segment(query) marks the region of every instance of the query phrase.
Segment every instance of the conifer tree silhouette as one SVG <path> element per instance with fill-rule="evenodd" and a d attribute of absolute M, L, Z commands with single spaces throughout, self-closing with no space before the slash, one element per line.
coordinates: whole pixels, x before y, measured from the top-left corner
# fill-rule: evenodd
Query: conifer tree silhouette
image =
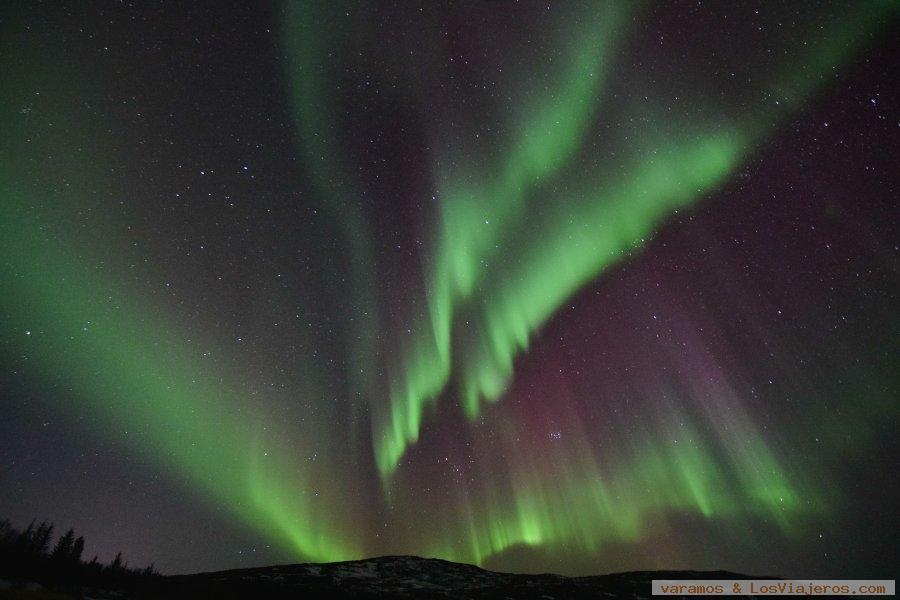
<path fill-rule="evenodd" d="M 72 554 L 74 545 L 74 530 L 70 528 L 64 535 L 60 537 L 51 555 L 51 557 L 57 560 L 66 560 L 70 558 Z"/>
<path fill-rule="evenodd" d="M 115 557 L 113 561 L 109 566 L 108 569 L 113 572 L 117 572 L 124 569 L 122 556 L 121 552 L 118 552 Z"/>
<path fill-rule="evenodd" d="M 81 563 L 81 558 L 84 548 L 84 540 L 83 536 L 79 536 L 75 541 L 72 548 L 70 555 L 71 560 L 77 563 Z"/>
<path fill-rule="evenodd" d="M 54 526 L 45 522 L 42 522 L 35 531 L 32 541 L 31 546 L 33 553 L 39 556 L 46 556 L 48 549 Z"/>
<path fill-rule="evenodd" d="M 24 554 L 29 553 L 31 549 L 35 532 L 35 520 L 32 521 L 18 536 L 16 542 L 16 546 L 19 553 Z"/>

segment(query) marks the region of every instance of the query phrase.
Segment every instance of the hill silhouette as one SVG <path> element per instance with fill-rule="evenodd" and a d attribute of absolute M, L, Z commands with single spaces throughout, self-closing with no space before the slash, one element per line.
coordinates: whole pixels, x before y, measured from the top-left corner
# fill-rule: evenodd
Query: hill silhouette
<path fill-rule="evenodd" d="M 411 598 L 432 599 L 460 598 L 471 599 L 509 598 L 523 600 L 622 598 L 651 598 L 652 579 L 687 580 L 752 578 L 744 575 L 723 571 L 643 571 L 594 576 L 570 577 L 553 574 L 516 574 L 491 571 L 472 565 L 416 556 L 387 556 L 342 562 L 289 564 L 183 575 L 162 576 L 151 567 L 131 569 L 119 553 L 109 565 L 102 564 L 95 558 L 86 562 L 81 559 L 85 540 L 70 529 L 52 545 L 54 525 L 34 522 L 19 531 L 7 521 L 0 521 L 0 599 L 27 598 L 34 600 L 97 599 L 144 599 L 149 600 L 201 598 L 236 599 L 324 598 L 351 599 Z"/>

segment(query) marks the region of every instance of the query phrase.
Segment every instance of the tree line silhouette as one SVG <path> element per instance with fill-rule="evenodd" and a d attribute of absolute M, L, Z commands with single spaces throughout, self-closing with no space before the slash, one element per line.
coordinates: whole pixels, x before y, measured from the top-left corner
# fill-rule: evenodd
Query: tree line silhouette
<path fill-rule="evenodd" d="M 162 577 L 155 571 L 153 564 L 144 568 L 130 568 L 119 552 L 110 564 L 99 563 L 97 556 L 86 562 L 82 559 L 85 544 L 83 536 L 76 537 L 73 529 L 69 529 L 52 545 L 54 527 L 52 523 L 32 521 L 26 528 L 20 531 L 13 527 L 9 520 L 1 519 L 0 524 L 0 576 L 22 580 L 31 580 L 52 585 L 115 588 L 131 588 L 142 587 Z"/>

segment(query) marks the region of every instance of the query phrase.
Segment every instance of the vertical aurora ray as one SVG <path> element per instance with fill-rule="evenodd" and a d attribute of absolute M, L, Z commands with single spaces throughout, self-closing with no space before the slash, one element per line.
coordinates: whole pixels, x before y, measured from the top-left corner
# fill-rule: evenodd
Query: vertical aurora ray
<path fill-rule="evenodd" d="M 686 514 L 714 523 L 764 522 L 781 536 L 797 537 L 808 518 L 827 513 L 831 494 L 823 494 L 808 473 L 782 466 L 787 457 L 742 406 L 734 385 L 696 338 L 690 342 L 691 364 L 678 364 L 685 359 L 673 356 L 673 371 L 685 374 L 667 385 L 647 383 L 641 397 L 630 398 L 637 405 L 624 414 L 605 419 L 605 426 L 590 433 L 579 425 L 580 410 L 564 378 L 545 373 L 542 381 L 526 381 L 510 390 L 511 399 L 526 403 L 529 408 L 494 407 L 479 428 L 475 453 L 483 458 L 472 483 L 456 488 L 458 495 L 442 522 L 459 524 L 444 532 L 432 553 L 446 558 L 482 564 L 510 550 L 525 547 L 575 551 L 581 555 L 597 555 L 624 544 L 636 544 L 676 527 L 677 519 Z M 566 434 L 547 438 L 546 423 L 565 423 Z M 664 380 L 669 366 L 660 366 L 657 378 Z M 595 450 L 596 438 L 606 441 L 601 452 Z M 612 398 L 608 404 L 622 406 L 621 398 Z M 523 401 L 525 390 L 537 400 Z M 497 435 L 484 436 L 487 430 L 497 430 Z"/>
<path fill-rule="evenodd" d="M 352 422 L 357 423 L 363 410 L 364 398 L 378 393 L 371 374 L 377 367 L 379 350 L 376 343 L 379 309 L 376 292 L 375 260 L 371 246 L 369 226 L 361 199 L 363 195 L 352 171 L 345 167 L 341 154 L 338 117 L 340 109 L 329 95 L 340 49 L 334 49 L 343 3 L 338 1 L 332 3 L 290 2 L 283 4 L 282 32 L 281 39 L 290 58 L 285 65 L 290 100 L 295 108 L 296 142 L 303 158 L 304 169 L 329 215 L 335 222 L 343 243 L 348 249 L 346 260 L 350 280 L 339 291 L 340 296 L 347 295 L 346 310 L 352 327 L 345 333 L 344 358 L 349 366 L 346 370 L 347 392 L 339 392 L 347 401 L 354 415 Z M 367 442 L 365 433 L 357 432 L 355 424 L 351 432 L 354 444 Z"/>

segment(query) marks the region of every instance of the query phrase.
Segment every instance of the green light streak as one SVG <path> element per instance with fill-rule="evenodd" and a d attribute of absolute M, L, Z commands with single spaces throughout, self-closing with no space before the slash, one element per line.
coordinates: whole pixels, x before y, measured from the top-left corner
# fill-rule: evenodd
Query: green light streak
<path fill-rule="evenodd" d="M 247 402 L 239 375 L 202 357 L 209 346 L 198 340 L 185 340 L 185 328 L 141 296 L 142 289 L 129 289 L 128 250 L 96 254 L 94 240 L 116 240 L 116 231 L 96 197 L 99 182 L 111 189 L 101 149 L 89 153 L 81 151 L 89 137 L 71 111 L 65 99 L 78 94 L 58 87 L 68 80 L 54 77 L 57 68 L 35 60 L 2 65 L 13 81 L 27 81 L 57 103 L 42 105 L 42 110 L 56 109 L 51 127 L 22 115 L 13 85 L 0 94 L 0 116 L 9 126 L 0 143 L 0 283 L 4 300 L 0 323 L 0 349 L 12 364 L 20 365 L 27 375 L 56 387 L 56 408 L 148 460 L 228 518 L 235 519 L 292 555 L 319 561 L 356 557 L 362 553 L 352 532 L 355 508 L 346 501 L 341 484 L 332 477 L 332 441 L 315 422 L 306 427 L 285 423 L 263 397 Z M 79 226 L 82 211 L 102 213 L 89 230 Z M 296 460 L 318 448 L 323 459 L 312 464 Z M 43 79 L 24 77 L 20 71 L 39 73 Z M 314 393 L 313 382 L 307 382 L 306 393 Z"/>
<path fill-rule="evenodd" d="M 479 397 L 494 400 L 503 392 L 512 374 L 514 357 L 527 346 L 530 335 L 540 327 L 570 295 L 607 268 L 622 259 L 627 251 L 641 245 L 663 219 L 679 208 L 684 207 L 718 183 L 733 169 L 740 155 L 741 139 L 738 135 L 707 136 L 662 150 L 644 164 L 635 165 L 624 180 L 591 188 L 603 190 L 583 206 L 576 222 L 567 214 L 556 215 L 556 219 L 546 226 L 544 236 L 525 251 L 514 267 L 488 277 L 491 283 L 481 305 L 483 326 L 474 330 L 488 332 L 465 344 L 461 377 L 466 411 L 471 418 L 477 415 Z"/>
<path fill-rule="evenodd" d="M 528 346 L 529 340 L 572 294 L 642 245 L 677 210 L 692 207 L 725 182 L 782 119 L 804 104 L 867 39 L 859 33 L 870 31 L 892 4 L 876 3 L 851 12 L 808 39 L 794 44 L 801 61 L 779 65 L 768 82 L 768 96 L 752 103 L 741 117 L 729 119 L 710 109 L 707 124 L 675 123 L 671 117 L 650 116 L 636 108 L 630 110 L 635 122 L 649 121 L 649 128 L 638 128 L 624 138 L 622 152 L 634 157 L 630 163 L 596 166 L 596 171 L 562 183 L 580 190 L 576 195 L 549 193 L 538 182 L 551 181 L 573 157 L 596 114 L 585 105 L 598 102 L 604 63 L 615 47 L 613 37 L 599 25 L 616 21 L 600 19 L 594 36 L 571 51 L 560 95 L 550 95 L 532 118 L 524 119 L 499 176 L 437 171 L 445 190 L 427 296 L 430 312 L 428 322 L 421 323 L 405 360 L 394 370 L 388 407 L 376 410 L 373 440 L 377 465 L 385 480 L 392 475 L 409 445 L 418 441 L 424 411 L 454 379 L 465 413 L 471 420 L 479 414 L 481 402 L 498 400 L 512 377 L 514 358 Z M 522 223 L 521 218 L 539 206 L 550 216 L 531 215 L 540 225 Z M 501 245 L 508 256 L 492 256 Z M 459 368 L 454 370 L 454 354 L 458 355 Z"/>
<path fill-rule="evenodd" d="M 345 305 L 353 331 L 346 332 L 344 358 L 347 363 L 346 377 L 349 381 L 347 399 L 357 416 L 363 412 L 363 399 L 377 393 L 371 375 L 376 365 L 379 306 L 377 302 L 375 268 L 376 262 L 372 252 L 367 216 L 360 200 L 363 196 L 350 169 L 345 168 L 340 144 L 338 110 L 330 93 L 339 51 L 334 50 L 335 32 L 341 28 L 337 23 L 343 15 L 342 2 L 336 1 L 331 3 L 301 2 L 287 2 L 283 4 L 282 32 L 281 39 L 287 54 L 291 59 L 285 62 L 289 96 L 294 108 L 297 143 L 303 158 L 304 174 L 312 181 L 317 194 L 336 223 L 343 242 L 348 248 L 346 264 L 350 274 L 346 292 L 350 299 Z M 351 433 L 354 446 L 358 439 L 354 428 Z"/>
<path fill-rule="evenodd" d="M 572 37 L 562 67 L 549 78 L 558 82 L 554 96 L 525 114 L 517 138 L 511 143 L 498 175 L 486 174 L 473 185 L 471 176 L 456 180 L 447 173 L 438 174 L 446 191 L 440 206 L 441 214 L 436 253 L 427 297 L 429 310 L 428 321 L 420 326 L 426 333 L 415 340 L 399 373 L 392 378 L 390 404 L 387 415 L 375 415 L 376 425 L 373 434 L 377 465 L 383 474 L 392 472 L 408 444 L 417 441 L 425 406 L 436 398 L 450 377 L 451 367 L 452 325 L 455 307 L 472 296 L 475 284 L 484 276 L 482 264 L 495 251 L 498 240 L 524 218 L 524 198 L 542 181 L 554 176 L 579 149 L 587 126 L 596 115 L 604 83 L 611 69 L 610 58 L 615 42 L 623 33 L 628 12 L 620 5 L 612 3 L 585 18 Z"/>
<path fill-rule="evenodd" d="M 124 432 L 125 443 L 147 456 L 221 508 L 285 548 L 313 560 L 334 560 L 358 555 L 349 535 L 336 535 L 345 526 L 336 520 L 333 503 L 311 497 L 313 487 L 328 491 L 330 478 L 323 472 L 296 470 L 294 455 L 303 451 L 304 437 L 295 435 L 279 443 L 271 431 L 266 436 L 268 452 L 264 465 L 253 451 L 258 434 L 253 423 L 269 422 L 263 414 L 245 414 L 226 380 L 219 380 L 199 363 L 199 349 L 179 343 L 174 333 L 147 309 L 131 305 L 125 295 L 63 249 L 43 240 L 32 224 L 10 214 L 10 204 L 23 206 L 27 203 L 7 177 L 0 181 L 4 203 L 2 235 L 2 281 L 8 303 L 3 323 L 3 337 L 21 337 L 26 329 L 33 330 L 27 345 L 32 369 L 38 369 L 46 380 L 59 382 L 80 398 L 79 415 L 86 409 L 100 432 Z"/>
<path fill-rule="evenodd" d="M 581 430 L 571 443 L 530 450 L 516 439 L 515 431 L 504 427 L 502 456 L 516 457 L 509 462 L 493 459 L 478 478 L 482 485 L 461 492 L 445 521 L 452 524 L 431 552 L 438 557 L 480 564 L 516 546 L 559 548 L 595 555 L 618 543 L 636 544 L 651 538 L 671 517 L 694 514 L 712 522 L 746 522 L 753 519 L 771 523 L 787 536 L 798 535 L 800 518 L 825 511 L 825 499 L 814 492 L 804 477 L 783 470 L 748 417 L 734 401 L 724 401 L 710 417 L 721 427 L 732 426 L 731 436 L 707 441 L 686 414 L 671 406 L 661 408 L 657 418 L 646 419 L 624 439 L 617 435 L 615 446 L 605 448 L 602 460 L 594 455 L 589 437 Z"/>

